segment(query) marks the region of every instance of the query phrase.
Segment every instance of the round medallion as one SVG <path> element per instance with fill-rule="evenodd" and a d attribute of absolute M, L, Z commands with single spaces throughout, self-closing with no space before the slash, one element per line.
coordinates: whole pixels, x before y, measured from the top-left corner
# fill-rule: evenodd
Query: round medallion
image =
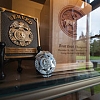
<path fill-rule="evenodd" d="M 40 51 L 36 56 L 35 65 L 36 69 L 44 76 L 42 77 L 48 77 L 52 75 L 50 74 L 54 71 L 56 64 L 56 62 L 52 54 L 48 51 Z"/>
<path fill-rule="evenodd" d="M 27 23 L 26 23 L 19 21 L 15 21 L 11 24 L 9 32 L 9 37 L 11 41 L 15 44 L 19 46 L 25 46 L 29 45 L 32 41 L 33 39 L 33 35 L 30 28 Z"/>
<path fill-rule="evenodd" d="M 72 37 L 72 38 L 77 36 L 77 32 L 76 34 L 77 28 L 77 20 L 83 16 L 84 15 L 82 11 L 78 10 L 78 8 L 72 6 L 68 6 L 64 8 L 63 8 L 59 14 L 59 19 L 58 17 L 59 21 L 59 24 L 61 29 L 64 33 L 70 37 Z"/>

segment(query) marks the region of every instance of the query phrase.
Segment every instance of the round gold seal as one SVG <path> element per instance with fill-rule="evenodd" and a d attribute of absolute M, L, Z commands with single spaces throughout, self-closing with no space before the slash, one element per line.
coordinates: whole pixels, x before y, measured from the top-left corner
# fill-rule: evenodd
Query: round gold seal
<path fill-rule="evenodd" d="M 15 44 L 19 46 L 25 46 L 29 45 L 32 41 L 33 39 L 33 35 L 29 26 L 27 26 L 29 25 L 25 23 L 20 21 L 15 21 L 11 24 L 9 32 L 9 37 L 11 41 Z"/>
<path fill-rule="evenodd" d="M 63 32 L 70 37 L 74 38 L 73 37 L 75 38 L 77 35 L 76 30 L 77 32 L 77 20 L 83 16 L 85 14 L 81 11 L 77 9 L 79 8 L 72 6 L 68 6 L 64 8 L 63 8 L 59 14 L 59 19 L 58 17 L 59 21 L 58 19 L 60 27 Z"/>

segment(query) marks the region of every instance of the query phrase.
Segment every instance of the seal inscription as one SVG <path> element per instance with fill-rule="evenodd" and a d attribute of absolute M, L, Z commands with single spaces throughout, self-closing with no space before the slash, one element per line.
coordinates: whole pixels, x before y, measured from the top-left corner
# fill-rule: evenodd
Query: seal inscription
<path fill-rule="evenodd" d="M 76 34 L 77 28 L 77 20 L 83 16 L 85 14 L 83 12 L 76 7 L 72 6 L 66 6 L 68 7 L 64 7 L 60 12 L 58 17 L 58 21 L 61 29 L 65 34 L 72 38 L 77 36 L 77 32 Z"/>

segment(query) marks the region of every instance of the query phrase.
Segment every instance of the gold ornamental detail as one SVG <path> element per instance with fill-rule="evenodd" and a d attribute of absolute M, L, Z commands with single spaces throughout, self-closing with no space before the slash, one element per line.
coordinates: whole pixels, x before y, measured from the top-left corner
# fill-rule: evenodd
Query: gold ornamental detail
<path fill-rule="evenodd" d="M 28 46 L 33 40 L 33 35 L 30 28 L 27 23 L 20 21 L 14 21 L 10 26 L 9 33 L 9 37 L 11 41 L 15 44 L 19 46 L 23 46 L 21 47 L 25 46 Z"/>

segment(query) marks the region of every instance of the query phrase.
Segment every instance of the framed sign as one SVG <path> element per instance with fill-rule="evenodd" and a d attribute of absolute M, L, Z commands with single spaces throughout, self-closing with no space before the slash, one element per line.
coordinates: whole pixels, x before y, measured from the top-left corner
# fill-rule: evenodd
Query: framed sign
<path fill-rule="evenodd" d="M 40 43 L 39 44 L 39 40 L 38 36 L 39 38 L 38 23 L 38 19 L 36 18 L 32 18 L 34 17 L 23 15 L 25 14 L 18 13 L 14 11 L 9 10 L 2 8 L 1 9 L 0 13 L 1 29 L 1 33 L 0 37 L 1 42 L 5 42 L 6 46 L 5 51 L 5 57 L 8 58 L 17 58 L 30 57 L 34 56 L 34 55 L 37 51 L 37 47 L 38 47 Z"/>

